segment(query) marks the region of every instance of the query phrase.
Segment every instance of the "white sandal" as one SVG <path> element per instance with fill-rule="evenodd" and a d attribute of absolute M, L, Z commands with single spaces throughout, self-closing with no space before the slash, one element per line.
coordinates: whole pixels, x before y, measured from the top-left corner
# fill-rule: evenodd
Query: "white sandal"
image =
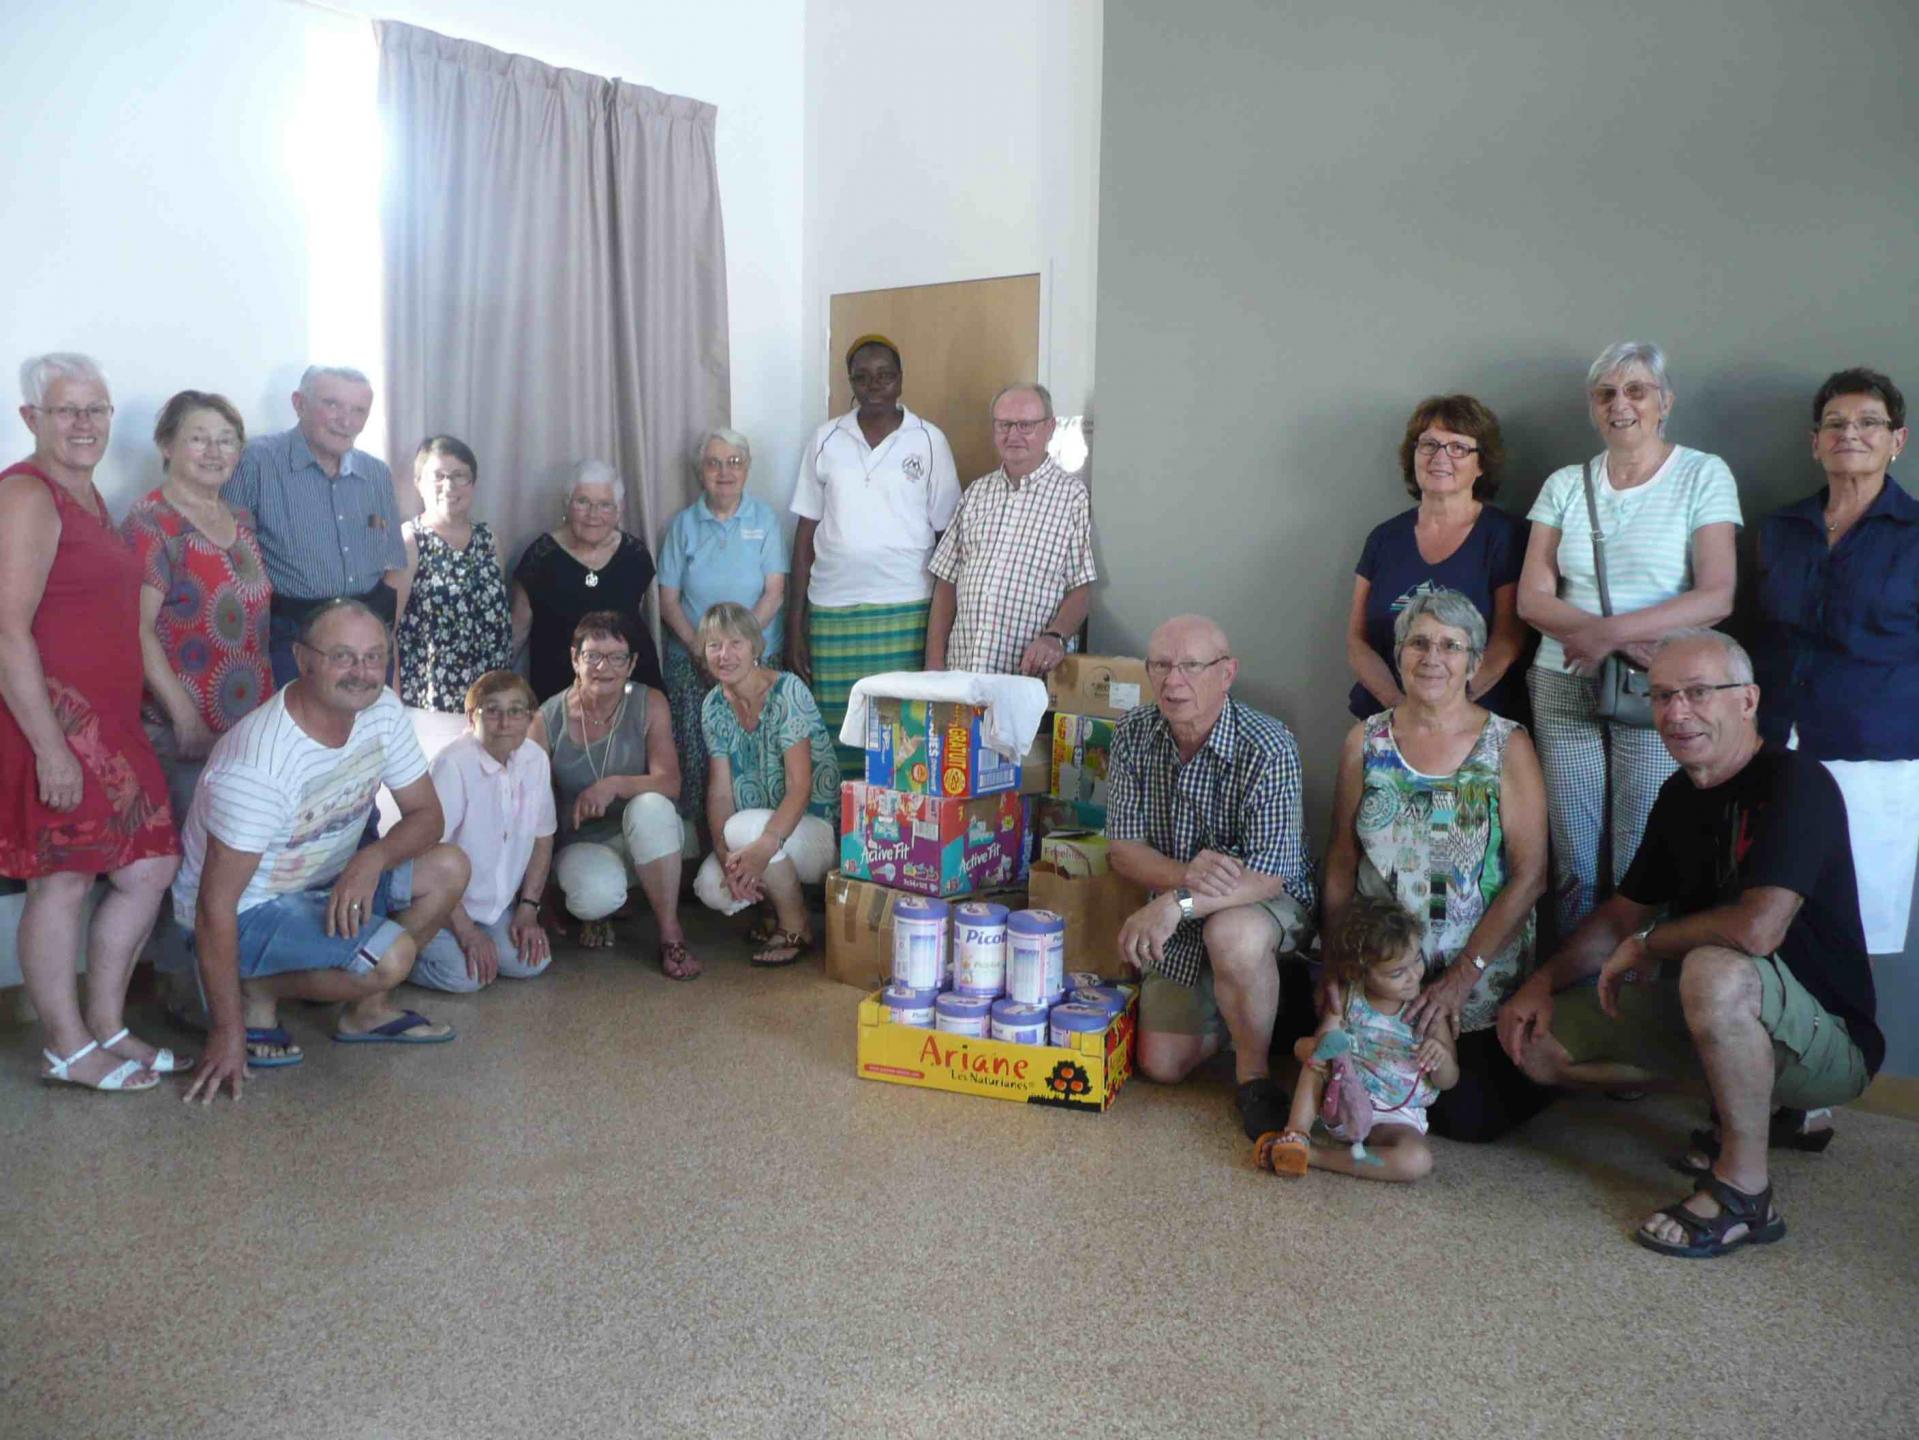
<path fill-rule="evenodd" d="M 90 1082 L 71 1076 L 70 1067 L 100 1047 L 96 1040 L 63 1059 L 50 1050 L 42 1050 L 51 1067 L 40 1077 L 45 1081 L 68 1084 L 104 1092 L 130 1092 L 147 1090 L 160 1084 L 158 1075 L 150 1073 L 138 1061 L 128 1060 L 98 1081 Z M 150 1078 L 144 1083 L 130 1083 L 133 1076 L 148 1072 Z"/>
<path fill-rule="evenodd" d="M 146 1063 L 145 1067 L 158 1075 L 185 1073 L 193 1069 L 197 1060 L 193 1057 L 176 1057 L 169 1047 L 160 1047 L 152 1061 Z M 124 1027 L 120 1032 L 100 1044 L 102 1049 L 112 1052 L 113 1047 L 130 1036 L 130 1029 Z"/>

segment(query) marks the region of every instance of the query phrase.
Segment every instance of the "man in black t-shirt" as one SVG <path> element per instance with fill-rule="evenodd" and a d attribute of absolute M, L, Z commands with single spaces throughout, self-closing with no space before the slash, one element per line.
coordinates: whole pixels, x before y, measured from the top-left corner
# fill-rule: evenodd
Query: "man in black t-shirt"
<path fill-rule="evenodd" d="M 1586 919 L 1557 955 L 1515 992 L 1499 1014 L 1499 1038 L 1515 1062 L 1539 1083 L 1595 1088 L 1643 1087 L 1703 1076 L 1718 1115 L 1723 1141 L 1692 1196 L 1649 1216 L 1634 1237 L 1651 1250 L 1688 1257 L 1714 1257 L 1746 1244 L 1782 1239 L 1786 1226 L 1772 1202 L 1766 1155 L 1772 1107 L 1834 1106 L 1860 1094 L 1883 1059 L 1842 795 L 1822 765 L 1796 752 L 1764 748 L 1755 728 L 1759 694 L 1748 655 L 1718 631 L 1688 629 L 1660 644 L 1650 672 L 1655 725 L 1681 770 L 1661 787 L 1635 859 L 1615 894 Z"/>

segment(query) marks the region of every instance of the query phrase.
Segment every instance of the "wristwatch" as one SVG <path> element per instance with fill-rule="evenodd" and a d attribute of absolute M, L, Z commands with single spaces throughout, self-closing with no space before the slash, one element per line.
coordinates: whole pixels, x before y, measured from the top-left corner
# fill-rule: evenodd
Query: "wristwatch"
<path fill-rule="evenodd" d="M 1197 918 L 1192 893 L 1187 887 L 1179 887 L 1173 893 L 1183 921 L 1189 921 Z"/>
<path fill-rule="evenodd" d="M 1067 637 L 1054 630 L 1049 629 L 1041 632 L 1041 635 L 1047 637 L 1055 639 L 1064 649 L 1067 644 Z"/>
<path fill-rule="evenodd" d="M 1476 972 L 1482 973 L 1486 970 L 1488 962 L 1482 957 L 1478 955 L 1474 955 L 1470 957 L 1470 961 Z"/>
<path fill-rule="evenodd" d="M 1635 933 L 1632 938 L 1640 942 L 1642 947 L 1647 945 L 1648 938 L 1658 922 L 1656 921 L 1647 925 Z"/>

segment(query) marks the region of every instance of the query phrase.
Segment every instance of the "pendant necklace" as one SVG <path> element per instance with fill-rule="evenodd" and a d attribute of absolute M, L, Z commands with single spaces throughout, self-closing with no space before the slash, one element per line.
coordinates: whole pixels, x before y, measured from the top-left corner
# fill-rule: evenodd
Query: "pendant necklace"
<path fill-rule="evenodd" d="M 602 738 L 602 751 L 599 763 L 595 764 L 591 749 L 591 744 L 587 739 L 587 722 L 591 714 L 582 695 L 580 704 L 580 712 L 582 736 L 582 747 L 589 766 L 589 773 L 593 774 L 595 783 L 604 779 L 610 762 L 611 739 L 623 714 L 627 696 L 623 687 L 620 700 L 608 724 L 607 732 Z"/>

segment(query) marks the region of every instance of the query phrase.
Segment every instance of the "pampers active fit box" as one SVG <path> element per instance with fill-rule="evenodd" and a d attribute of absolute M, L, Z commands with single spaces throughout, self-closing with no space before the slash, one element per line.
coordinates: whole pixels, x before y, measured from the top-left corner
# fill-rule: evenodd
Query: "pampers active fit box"
<path fill-rule="evenodd" d="M 907 793 L 967 798 L 1015 790 L 1021 782 L 1021 764 L 989 749 L 981 739 L 983 708 L 964 704 L 880 698 L 868 703 L 866 743 L 866 783 Z"/>
<path fill-rule="evenodd" d="M 842 785 L 841 871 L 846 876 L 930 896 L 945 897 L 1017 882 L 1027 869 L 1028 799 L 1009 792 L 966 800 L 913 793 L 851 780 Z"/>

